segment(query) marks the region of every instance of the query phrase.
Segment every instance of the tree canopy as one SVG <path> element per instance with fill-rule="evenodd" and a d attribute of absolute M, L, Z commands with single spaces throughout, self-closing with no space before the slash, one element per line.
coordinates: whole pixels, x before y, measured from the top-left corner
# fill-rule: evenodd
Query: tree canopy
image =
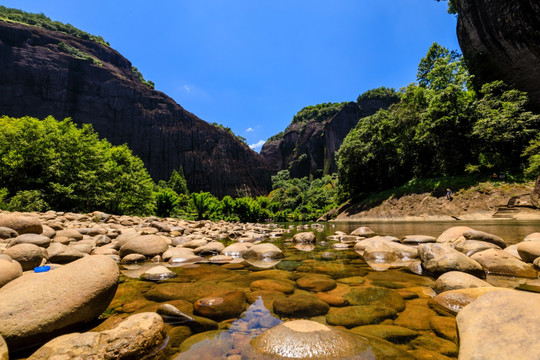
<path fill-rule="evenodd" d="M 460 55 L 434 43 L 418 66 L 418 83 L 411 84 L 402 90 L 401 100 L 386 110 L 381 110 L 372 116 L 361 119 L 357 125 L 347 136 L 337 154 L 338 169 L 342 199 L 398 186 L 412 179 L 456 175 L 468 172 L 493 170 L 521 172 L 526 165 L 527 159 L 521 156 L 527 147 L 530 158 L 537 153 L 537 136 L 540 125 L 540 116 L 525 110 L 527 97 L 525 93 L 510 88 L 500 81 L 486 84 L 478 94 L 469 87 L 471 77 Z M 535 168 L 536 161 L 530 160 L 529 168 Z"/>
<path fill-rule="evenodd" d="M 4 201 L 10 207 L 19 210 L 35 210 L 39 211 L 51 209 L 84 212 L 98 209 L 115 214 L 151 214 L 153 210 L 153 181 L 139 158 L 133 155 L 127 145 L 113 146 L 106 140 L 100 140 L 91 126 L 86 124 L 79 128 L 69 119 L 58 121 L 51 117 L 41 120 L 32 117 L 14 118 L 5 116 L 0 119 L 0 189 L 3 189 Z"/>

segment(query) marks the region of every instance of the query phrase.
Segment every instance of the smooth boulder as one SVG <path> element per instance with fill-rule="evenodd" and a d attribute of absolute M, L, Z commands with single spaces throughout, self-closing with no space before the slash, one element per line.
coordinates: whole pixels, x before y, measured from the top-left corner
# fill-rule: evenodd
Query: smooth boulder
<path fill-rule="evenodd" d="M 532 278 L 537 278 L 537 273 L 532 264 L 528 264 L 516 258 L 503 250 L 490 249 L 476 253 L 470 257 L 481 264 L 485 269 L 487 273 L 498 275 Z"/>
<path fill-rule="evenodd" d="M 17 261 L 4 259 L 0 259 L 0 288 L 2 287 L 11 281 L 23 275 L 23 270 L 21 266 Z"/>
<path fill-rule="evenodd" d="M 484 295 L 460 311 L 456 318 L 460 341 L 459 358 L 465 360 L 473 359 L 478 360 L 505 359 L 536 359 L 540 353 L 540 295 L 516 290 L 497 290 Z"/>
<path fill-rule="evenodd" d="M 0 289 L 0 334 L 4 337 L 11 351 L 47 341 L 73 326 L 88 322 L 96 318 L 107 308 L 117 289 L 119 274 L 118 267 L 113 259 L 106 256 L 89 256 L 84 258 L 50 271 L 42 273 L 29 273 L 10 282 Z"/>
<path fill-rule="evenodd" d="M 14 260 L 20 263 L 24 271 L 31 270 L 38 266 L 40 266 L 44 259 L 48 258 L 48 254 L 46 250 L 33 244 L 19 244 L 5 250 L 3 254 L 10 256 Z"/>
<path fill-rule="evenodd" d="M 474 276 L 463 272 L 456 271 L 452 271 L 443 274 L 437 279 L 434 286 L 434 290 L 438 293 L 451 290 L 452 290 L 481 287 L 488 287 L 493 286 L 485 281 Z"/>
<path fill-rule="evenodd" d="M 43 230 L 42 225 L 38 217 L 29 215 L 17 214 L 2 214 L 0 217 L 0 227 L 6 227 L 14 230 L 20 235 L 27 233 L 41 234 Z"/>
<path fill-rule="evenodd" d="M 157 255 L 160 255 L 167 251 L 169 246 L 166 240 L 160 236 L 154 235 L 141 235 L 128 240 L 120 249 L 119 252 L 120 258 L 130 254 L 139 254 L 144 255 L 148 258 L 151 258 Z"/>
<path fill-rule="evenodd" d="M 284 323 L 268 330 L 251 340 L 251 344 L 255 351 L 259 353 L 275 359 L 324 359 L 328 360 L 349 359 L 373 359 L 375 358 L 368 340 L 361 336 L 348 332 L 329 327 L 325 325 L 309 320 L 297 320 Z"/>
<path fill-rule="evenodd" d="M 438 243 L 429 243 L 427 244 L 420 244 L 418 247 L 418 253 L 422 263 L 423 268 L 427 271 L 433 274 L 438 275 L 451 271 L 460 271 L 472 274 L 478 276 L 484 276 L 484 271 L 481 265 L 464 254 L 454 249 L 447 245 Z"/>
<path fill-rule="evenodd" d="M 28 358 L 28 360 L 71 359 L 141 359 L 154 353 L 166 342 L 167 336 L 163 321 L 157 313 L 146 312 L 133 315 L 124 320 L 113 329 L 100 332 L 72 333 L 55 338 L 44 345 Z"/>

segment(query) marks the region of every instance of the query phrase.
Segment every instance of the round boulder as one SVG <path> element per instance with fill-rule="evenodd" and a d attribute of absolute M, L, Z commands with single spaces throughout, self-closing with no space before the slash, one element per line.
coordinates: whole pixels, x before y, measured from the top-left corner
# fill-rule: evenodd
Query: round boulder
<path fill-rule="evenodd" d="M 141 359 L 154 353 L 165 343 L 167 336 L 163 321 L 158 314 L 149 312 L 132 315 L 112 329 L 100 332 L 73 333 L 55 338 L 44 345 L 28 358 L 28 360 L 44 360 L 53 358 L 80 359 Z"/>
<path fill-rule="evenodd" d="M 352 231 L 350 235 L 364 237 L 372 237 L 376 235 L 376 234 L 373 230 L 368 227 L 358 227 L 358 228 L 353 231 Z"/>
<path fill-rule="evenodd" d="M 540 241 L 528 241 L 517 244 L 517 251 L 523 261 L 530 263 L 533 263 L 536 258 L 540 257 Z"/>
<path fill-rule="evenodd" d="M 314 233 L 312 232 L 302 232 L 295 234 L 293 237 L 293 242 L 296 243 L 304 243 L 302 244 L 309 243 L 314 243 L 316 242 L 316 238 Z"/>
<path fill-rule="evenodd" d="M 474 229 L 464 226 L 455 226 L 457 227 L 452 227 L 444 231 L 437 239 L 437 243 L 445 243 L 450 244 L 454 242 L 456 240 L 463 236 L 463 233 Z"/>
<path fill-rule="evenodd" d="M 18 236 L 18 233 L 14 230 L 10 228 L 4 227 L 0 227 L 0 239 L 9 239 L 14 238 Z"/>
<path fill-rule="evenodd" d="M 482 267 L 479 263 L 447 245 L 438 243 L 429 243 L 427 244 L 420 244 L 418 247 L 418 253 L 422 263 L 423 268 L 427 271 L 433 274 L 438 275 L 451 271 L 460 271 L 483 277 L 484 271 Z"/>
<path fill-rule="evenodd" d="M 244 310 L 246 303 L 245 293 L 241 291 L 228 291 L 226 292 L 197 300 L 193 305 L 195 314 L 218 321 L 239 317 Z"/>
<path fill-rule="evenodd" d="M 9 353 L 7 345 L 5 341 L 1 335 L 0 336 L 0 360 L 9 360 Z"/>
<path fill-rule="evenodd" d="M 0 289 L 0 332 L 11 350 L 16 350 L 23 347 L 35 345 L 53 338 L 74 325 L 88 322 L 96 318 L 107 308 L 115 293 L 118 284 L 119 272 L 118 267 L 114 260 L 106 256 L 89 256 L 45 273 L 29 273 L 10 282 Z"/>
<path fill-rule="evenodd" d="M 325 314 L 330 310 L 329 305 L 318 298 L 317 296 L 309 294 L 295 294 L 287 298 L 275 300 L 273 304 L 273 308 L 275 313 L 281 316 L 295 318 L 309 318 Z"/>
<path fill-rule="evenodd" d="M 151 268 L 146 271 L 141 275 L 141 279 L 151 281 L 157 281 L 164 280 L 176 277 L 178 275 L 167 268 L 167 267 L 160 265 L 161 266 L 156 266 Z"/>
<path fill-rule="evenodd" d="M 313 321 L 305 320 L 296 320 L 284 323 L 268 330 L 251 340 L 251 344 L 255 351 L 275 359 L 323 359 L 327 360 L 350 359 L 373 359 L 375 358 L 368 340 L 358 335 L 341 330 L 335 329 Z"/>
<path fill-rule="evenodd" d="M 463 236 L 468 240 L 475 240 L 482 241 L 494 244 L 502 248 L 504 248 L 507 246 L 505 241 L 501 238 L 495 235 L 486 232 L 475 230 L 469 230 L 465 232 L 464 231 Z"/>
<path fill-rule="evenodd" d="M 252 245 L 247 251 L 243 253 L 242 257 L 245 259 L 260 259 L 258 260 L 267 259 L 279 259 L 284 257 L 283 253 L 276 245 L 269 243 L 261 243 L 263 244 Z"/>
<path fill-rule="evenodd" d="M 536 359 L 540 353 L 540 295 L 531 293 L 513 290 L 498 290 L 482 296 L 461 311 L 457 316 L 456 320 L 459 333 L 459 359 Z"/>
<path fill-rule="evenodd" d="M 14 260 L 20 263 L 24 271 L 31 270 L 38 266 L 40 266 L 43 260 L 47 258 L 48 255 L 46 250 L 33 244 L 19 244 L 5 250 L 3 254 L 10 256 Z"/>
<path fill-rule="evenodd" d="M 0 216 L 0 227 L 6 227 L 15 230 L 19 235 L 29 233 L 41 234 L 43 230 L 42 225 L 37 217 L 28 215 L 16 214 L 4 214 Z"/>
<path fill-rule="evenodd" d="M 480 287 L 492 287 L 489 283 L 474 276 L 469 274 L 457 271 L 452 271 L 442 274 L 436 281 L 434 286 L 434 290 L 439 293 L 450 290 L 462 289 Z"/>
<path fill-rule="evenodd" d="M 0 259 L 0 288 L 2 287 L 11 281 L 23 275 L 23 271 L 21 265 L 17 261 L 2 259 Z"/>
<path fill-rule="evenodd" d="M 160 236 L 152 235 L 141 235 L 133 238 L 127 241 L 120 249 L 119 254 L 122 258 L 127 255 L 132 254 L 140 254 L 144 255 L 148 258 L 163 254 L 167 250 L 169 246 L 166 240 Z"/>
<path fill-rule="evenodd" d="M 11 240 L 8 246 L 10 247 L 19 244 L 32 244 L 45 248 L 47 248 L 51 242 L 51 238 L 38 234 L 30 233 L 26 233 L 28 234 L 22 234 Z"/>
<path fill-rule="evenodd" d="M 476 253 L 470 257 L 485 268 L 487 273 L 499 275 L 532 278 L 537 278 L 537 273 L 532 264 L 526 263 L 516 258 L 503 250 L 491 249 Z"/>

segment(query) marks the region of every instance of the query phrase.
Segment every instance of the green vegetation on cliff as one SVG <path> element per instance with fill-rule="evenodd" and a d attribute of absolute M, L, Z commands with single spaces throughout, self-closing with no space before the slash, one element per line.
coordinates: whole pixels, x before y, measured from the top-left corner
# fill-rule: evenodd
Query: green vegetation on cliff
<path fill-rule="evenodd" d="M 291 124 L 295 124 L 297 123 L 304 124 L 310 121 L 322 122 L 329 119 L 339 112 L 347 102 L 342 102 L 340 103 L 324 103 L 312 106 L 307 106 L 300 110 L 293 118 Z"/>
<path fill-rule="evenodd" d="M 70 46 L 63 42 L 58 43 L 58 48 L 62 51 L 78 59 L 84 60 L 89 62 L 95 65 L 102 66 L 102 65 L 101 61 L 100 61 L 94 57 L 76 48 Z"/>
<path fill-rule="evenodd" d="M 21 10 L 6 7 L 0 5 L 0 20 L 16 22 L 45 29 L 64 33 L 81 39 L 94 41 L 103 45 L 110 46 L 101 36 L 92 35 L 74 27 L 70 24 L 65 24 L 61 22 L 52 20 L 43 14 L 28 13 Z"/>
<path fill-rule="evenodd" d="M 484 85 L 478 94 L 469 87 L 471 78 L 461 56 L 434 43 L 419 65 L 418 84 L 412 84 L 403 90 L 400 102 L 361 120 L 345 139 L 337 155 L 340 184 L 340 195 L 343 200 L 365 194 L 399 186 L 411 180 L 458 175 L 479 172 L 491 172 L 522 173 L 529 158 L 521 156 L 527 147 L 534 168 L 533 153 L 538 154 L 537 136 L 540 126 L 540 116 L 524 110 L 527 99 L 526 93 L 511 89 L 499 81 Z"/>

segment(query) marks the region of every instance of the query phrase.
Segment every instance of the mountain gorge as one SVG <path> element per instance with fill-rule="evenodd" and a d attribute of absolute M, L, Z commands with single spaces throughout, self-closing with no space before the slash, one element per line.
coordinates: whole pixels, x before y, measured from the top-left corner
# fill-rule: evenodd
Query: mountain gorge
<path fill-rule="evenodd" d="M 260 153 L 268 163 L 273 171 L 289 170 L 291 177 L 298 178 L 312 175 L 316 177 L 337 172 L 335 154 L 346 136 L 356 125 L 361 118 L 372 115 L 380 109 L 387 109 L 390 105 L 399 101 L 398 95 L 390 89 L 381 88 L 366 92 L 360 96 L 356 102 L 349 102 L 338 104 L 322 104 L 315 106 L 309 106 L 303 109 L 294 117 L 292 122 L 285 130 L 282 136 L 276 136 L 267 140 Z"/>
<path fill-rule="evenodd" d="M 16 117 L 29 116 L 41 118 L 51 115 L 58 119 L 71 117 L 75 123 L 90 123 L 102 138 L 106 138 L 114 145 L 126 143 L 143 161 L 154 180 L 168 179 L 173 170 L 183 168 L 189 188 L 192 192 L 209 191 L 218 196 L 236 195 L 239 190 L 246 191 L 254 195 L 267 193 L 270 187 L 270 172 L 261 156 L 231 134 L 202 120 L 184 109 L 164 93 L 154 90 L 147 82 L 141 81 L 140 73 L 134 70 L 131 63 L 115 50 L 104 44 L 58 32 L 10 21 L 0 21 L 0 114 Z"/>

